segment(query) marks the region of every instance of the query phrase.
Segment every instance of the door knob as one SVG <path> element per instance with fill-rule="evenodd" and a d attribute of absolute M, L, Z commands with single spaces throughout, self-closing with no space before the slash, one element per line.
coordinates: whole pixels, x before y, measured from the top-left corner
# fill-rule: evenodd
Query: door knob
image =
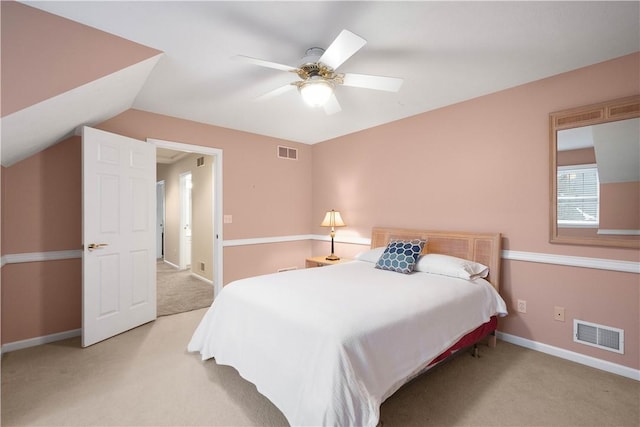
<path fill-rule="evenodd" d="M 90 251 L 108 246 L 108 244 L 104 243 L 90 243 L 88 246 L 88 250 Z"/>

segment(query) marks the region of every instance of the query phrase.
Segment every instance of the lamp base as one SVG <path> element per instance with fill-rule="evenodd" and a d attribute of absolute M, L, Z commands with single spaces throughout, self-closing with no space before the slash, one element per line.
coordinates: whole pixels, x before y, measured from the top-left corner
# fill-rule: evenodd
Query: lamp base
<path fill-rule="evenodd" d="M 332 254 L 328 256 L 324 259 L 331 261 L 334 261 L 339 260 L 341 259 L 337 256 L 333 254 Z"/>

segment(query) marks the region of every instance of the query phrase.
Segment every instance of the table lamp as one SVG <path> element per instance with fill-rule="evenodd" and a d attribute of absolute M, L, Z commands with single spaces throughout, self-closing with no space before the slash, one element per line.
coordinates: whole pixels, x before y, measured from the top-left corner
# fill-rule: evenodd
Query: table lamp
<path fill-rule="evenodd" d="M 321 224 L 322 227 L 331 227 L 331 234 L 330 232 L 331 240 L 331 254 L 325 258 L 327 260 L 339 260 L 340 258 L 334 254 L 334 247 L 335 227 L 339 227 L 347 225 L 343 221 L 339 212 L 332 210 L 327 212 Z"/>

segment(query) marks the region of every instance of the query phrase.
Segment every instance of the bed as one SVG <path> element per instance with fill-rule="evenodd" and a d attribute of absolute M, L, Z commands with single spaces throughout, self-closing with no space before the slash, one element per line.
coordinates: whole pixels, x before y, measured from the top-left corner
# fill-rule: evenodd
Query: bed
<path fill-rule="evenodd" d="M 377 426 L 382 402 L 408 381 L 462 347 L 472 344 L 489 334 L 491 346 L 495 344 L 496 317 L 507 315 L 506 306 L 499 293 L 501 234 L 429 231 L 378 227 L 372 230 L 371 247 L 353 261 L 325 267 L 289 271 L 239 280 L 225 286 L 199 324 L 188 346 L 190 352 L 199 352 L 203 360 L 214 358 L 218 364 L 232 366 L 280 409 L 291 425 Z M 398 242 L 419 241 L 427 243 L 417 251 L 410 274 L 384 269 L 379 258 Z M 458 268 L 451 268 L 450 260 L 457 266 L 464 264 L 464 275 L 460 277 Z M 467 277 L 467 265 L 480 268 Z M 447 261 L 443 271 L 441 261 Z"/>

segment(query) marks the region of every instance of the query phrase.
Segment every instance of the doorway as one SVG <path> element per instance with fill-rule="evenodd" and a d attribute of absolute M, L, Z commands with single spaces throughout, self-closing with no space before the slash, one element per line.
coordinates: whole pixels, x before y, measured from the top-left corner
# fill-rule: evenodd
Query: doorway
<path fill-rule="evenodd" d="M 185 161 L 190 162 L 191 166 L 180 172 L 182 183 L 171 189 L 166 179 L 163 186 L 164 191 L 162 200 L 165 210 L 172 197 L 188 201 L 181 211 L 180 230 L 187 248 L 179 250 L 180 245 L 175 243 L 179 238 L 178 233 L 170 230 L 170 219 L 164 215 L 162 225 L 163 238 L 162 247 L 162 259 L 177 267 L 191 265 L 192 270 L 198 273 L 209 272 L 215 296 L 221 291 L 223 283 L 222 218 L 222 150 L 213 148 L 152 139 L 146 140 L 157 147 L 158 164 Z M 203 235 L 207 238 L 208 251 L 201 249 Z M 206 169 L 200 166 L 209 166 L 209 175 L 201 176 Z M 199 233 L 193 228 L 199 223 Z M 197 196 L 202 192 L 209 198 Z M 178 192 L 182 189 L 182 196 L 173 193 Z M 186 244 L 191 237 L 191 246 Z M 201 206 L 205 202 L 205 209 Z"/>

